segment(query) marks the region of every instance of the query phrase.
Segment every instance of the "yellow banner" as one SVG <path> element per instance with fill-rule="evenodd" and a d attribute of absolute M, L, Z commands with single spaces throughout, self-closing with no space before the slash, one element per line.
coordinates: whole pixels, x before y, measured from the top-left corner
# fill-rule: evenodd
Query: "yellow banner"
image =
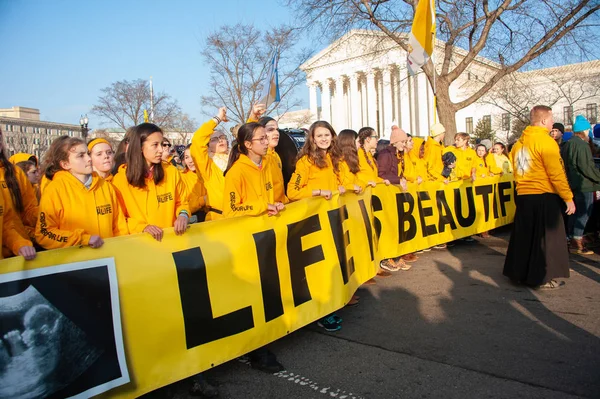
<path fill-rule="evenodd" d="M 160 243 L 145 234 L 108 239 L 101 249 L 71 248 L 41 253 L 30 263 L 14 257 L 0 262 L 0 315 L 2 336 L 10 333 L 11 340 L 0 347 L 0 396 L 18 396 L 33 391 L 42 396 L 54 394 L 62 397 L 104 395 L 132 398 L 218 365 L 280 338 L 344 306 L 358 287 L 375 274 L 380 260 L 510 223 L 514 214 L 513 182 L 505 177 L 461 184 L 412 186 L 405 194 L 396 187 L 379 186 L 360 195 L 336 195 L 329 201 L 317 197 L 291 204 L 277 217 L 248 217 L 202 223 L 191 227 L 184 236 L 177 236 L 169 229 Z"/>

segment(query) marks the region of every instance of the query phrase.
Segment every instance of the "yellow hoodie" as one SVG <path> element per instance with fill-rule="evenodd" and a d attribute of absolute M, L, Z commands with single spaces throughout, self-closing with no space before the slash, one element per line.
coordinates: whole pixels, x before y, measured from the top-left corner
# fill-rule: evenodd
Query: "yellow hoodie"
<path fill-rule="evenodd" d="M 224 181 L 223 172 L 209 156 L 208 147 L 210 137 L 217 125 L 216 120 L 210 119 L 199 128 L 194 134 L 190 151 L 192 157 L 197 168 L 196 173 L 202 178 L 207 194 L 207 206 L 220 212 L 209 211 L 206 216 L 206 220 L 215 220 L 223 218 L 221 207 L 223 203 Z"/>
<path fill-rule="evenodd" d="M 239 158 L 230 169 L 225 177 L 225 200 L 222 206 L 224 218 L 248 215 L 249 216 L 257 216 L 267 211 L 267 204 L 273 204 L 280 201 L 275 201 L 274 197 L 273 182 L 271 173 L 265 169 L 264 164 L 269 161 L 264 156 L 260 169 L 247 155 L 241 154 Z"/>
<path fill-rule="evenodd" d="M 552 193 L 556 193 L 565 201 L 571 201 L 573 196 L 568 183 L 558 145 L 555 140 L 550 137 L 546 128 L 537 126 L 528 126 L 523 132 L 521 137 L 515 144 L 511 152 L 513 163 L 514 176 L 518 195 Z"/>
<path fill-rule="evenodd" d="M 378 174 L 378 170 L 377 163 L 372 154 L 368 151 L 362 148 L 358 148 L 359 167 L 360 169 L 356 175 L 359 180 L 366 183 L 373 182 L 378 183 L 382 183 L 385 181 Z"/>
<path fill-rule="evenodd" d="M 368 182 L 363 181 L 358 178 L 357 174 L 353 174 L 349 166 L 345 160 L 341 160 L 338 165 L 339 167 L 338 178 L 339 184 L 349 191 L 354 191 L 355 185 L 360 186 L 363 190 L 367 187 Z"/>
<path fill-rule="evenodd" d="M 29 181 L 24 171 L 18 167 L 14 167 L 15 175 L 21 194 L 23 205 L 23 210 L 20 214 L 15 208 L 11 192 L 5 180 L 5 168 L 0 166 L 0 181 L 5 204 L 11 208 L 17 217 L 13 222 L 14 228 L 18 234 L 27 240 L 34 240 L 35 228 L 39 212 L 38 201 L 34 186 Z M 17 253 L 11 251 L 9 247 L 5 245 L 2 250 L 4 258 L 13 255 L 17 255 Z"/>
<path fill-rule="evenodd" d="M 195 213 L 204 207 L 206 203 L 206 198 L 205 200 L 206 192 L 202 179 L 197 176 L 199 175 L 195 173 L 186 168 L 186 169 L 181 172 L 181 177 L 185 184 L 188 194 L 188 201 L 191 212 Z"/>
<path fill-rule="evenodd" d="M 108 238 L 129 234 L 127 224 L 122 210 L 119 204 L 114 187 L 96 174 L 92 173 L 92 180 L 89 190 L 74 176 L 66 171 L 60 171 L 55 174 L 51 183 L 47 186 L 40 204 L 40 216 L 36 228 L 36 240 L 43 248 L 52 249 L 80 245 L 88 245 L 91 235 L 98 235 L 102 238 Z"/>
<path fill-rule="evenodd" d="M 498 174 L 505 173 L 503 174 L 512 173 L 512 163 L 506 155 L 502 154 L 498 155 L 499 154 L 489 153 L 486 159 L 491 173 Z"/>
<path fill-rule="evenodd" d="M 417 137 L 413 137 L 413 147 L 408 153 L 408 158 L 412 164 L 415 178 L 420 176 L 423 182 L 428 180 L 427 170 L 427 166 L 424 158 L 419 157 L 421 145 L 424 143 L 424 139 Z"/>
<path fill-rule="evenodd" d="M 273 184 L 274 197 L 276 202 L 288 203 L 289 201 L 285 194 L 284 185 L 284 180 L 282 172 L 282 163 L 280 158 L 275 149 L 269 148 L 266 157 L 265 172 L 271 175 L 271 177 Z"/>
<path fill-rule="evenodd" d="M 444 166 L 442 160 L 442 156 L 444 148 L 443 144 L 436 141 L 433 137 L 429 137 L 425 144 L 425 148 L 424 159 L 427 167 L 428 175 L 428 180 L 441 181 L 445 180 L 441 173 L 442 173 Z"/>
<path fill-rule="evenodd" d="M 307 155 L 302 156 L 296 163 L 296 168 L 289 181 L 287 190 L 289 201 L 294 201 L 306 198 L 312 197 L 312 190 L 324 190 L 337 191 L 341 183 L 338 175 L 334 170 L 330 154 L 326 154 L 327 167 L 321 169 L 310 160 Z"/>
<path fill-rule="evenodd" d="M 17 214 L 8 203 L 4 202 L 4 196 L 0 196 L 0 222 L 3 226 L 0 230 L 0 243 L 14 254 L 18 254 L 19 249 L 25 246 L 33 246 L 31 241 L 22 237 L 15 229 L 15 223 L 20 221 Z M 0 259 L 4 259 L 2 253 L 0 250 Z"/>
<path fill-rule="evenodd" d="M 454 173 L 458 179 L 467 179 L 471 178 L 473 169 L 476 169 L 479 163 L 479 158 L 475 150 L 469 147 L 463 148 L 458 148 L 454 146 L 446 148 L 442 153 L 452 152 L 456 157 L 456 165 L 454 171 Z"/>
<path fill-rule="evenodd" d="M 130 233 L 140 233 L 149 225 L 154 225 L 163 228 L 173 227 L 175 221 L 181 212 L 186 211 L 189 217 L 191 213 L 188 204 L 188 194 L 185 184 L 180 176 L 180 172 L 174 167 L 164 167 L 164 179 L 156 186 L 152 177 L 145 179 L 146 187 L 142 188 L 134 187 L 128 183 L 126 175 L 126 165 L 116 174 L 113 180 L 113 184 L 117 189 L 125 207 L 124 211 L 127 221 Z"/>
<path fill-rule="evenodd" d="M 476 177 L 480 178 L 484 177 L 488 177 L 491 176 L 490 168 L 489 167 L 487 162 L 490 162 L 486 159 L 480 158 L 478 155 L 475 163 Z"/>

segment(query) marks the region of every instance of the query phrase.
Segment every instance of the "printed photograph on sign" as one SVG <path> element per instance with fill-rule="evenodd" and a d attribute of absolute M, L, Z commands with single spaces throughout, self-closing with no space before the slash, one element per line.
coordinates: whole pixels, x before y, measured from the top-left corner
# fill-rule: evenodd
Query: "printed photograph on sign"
<path fill-rule="evenodd" d="M 129 378 L 123 345 L 117 278 L 113 257 L 0 275 L 0 398 L 43 398 L 88 397 L 93 396 L 129 382 Z"/>

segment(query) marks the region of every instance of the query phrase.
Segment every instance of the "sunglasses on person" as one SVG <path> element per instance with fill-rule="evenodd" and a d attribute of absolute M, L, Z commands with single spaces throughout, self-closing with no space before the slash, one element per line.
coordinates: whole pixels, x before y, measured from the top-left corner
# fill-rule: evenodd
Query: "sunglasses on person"
<path fill-rule="evenodd" d="M 167 143 L 162 143 L 162 147 L 166 147 L 170 148 L 172 145 L 173 144 Z"/>
<path fill-rule="evenodd" d="M 224 135 L 221 136 L 215 137 L 213 137 L 209 140 L 212 142 L 213 142 L 222 141 L 220 140 L 226 141 L 227 139 L 228 138 Z"/>

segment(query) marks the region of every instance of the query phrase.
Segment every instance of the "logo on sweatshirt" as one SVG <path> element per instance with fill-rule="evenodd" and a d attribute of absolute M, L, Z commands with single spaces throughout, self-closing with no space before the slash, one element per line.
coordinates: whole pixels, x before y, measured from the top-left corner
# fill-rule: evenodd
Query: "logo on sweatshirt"
<path fill-rule="evenodd" d="M 522 176 L 526 173 L 531 169 L 531 157 L 526 147 L 522 147 L 516 154 L 515 161 L 516 170 L 515 171 L 518 175 Z"/>
<path fill-rule="evenodd" d="M 169 193 L 157 195 L 157 201 L 160 203 L 165 203 L 169 201 L 173 201 L 173 196 L 171 192 L 169 192 Z"/>
<path fill-rule="evenodd" d="M 111 214 L 112 212 L 112 205 L 110 204 L 105 204 L 107 205 L 103 205 L 97 206 L 97 215 L 104 215 Z"/>
<path fill-rule="evenodd" d="M 294 186 L 295 190 L 299 191 L 301 187 L 300 186 L 301 181 L 302 179 L 301 175 L 298 175 L 294 184 Z"/>
<path fill-rule="evenodd" d="M 234 211 L 244 211 L 253 210 L 253 206 L 251 205 L 244 205 L 236 206 L 236 196 L 235 192 L 230 192 L 230 208 Z"/>
<path fill-rule="evenodd" d="M 273 187 L 273 186 L 271 182 L 267 182 L 266 185 L 266 190 L 268 191 L 274 188 Z"/>
<path fill-rule="evenodd" d="M 39 218 L 40 228 L 40 233 L 49 239 L 59 242 L 67 243 L 65 242 L 69 241 L 67 236 L 63 236 L 50 231 L 47 228 L 47 223 L 45 219 L 45 214 L 44 212 L 40 212 Z"/>

